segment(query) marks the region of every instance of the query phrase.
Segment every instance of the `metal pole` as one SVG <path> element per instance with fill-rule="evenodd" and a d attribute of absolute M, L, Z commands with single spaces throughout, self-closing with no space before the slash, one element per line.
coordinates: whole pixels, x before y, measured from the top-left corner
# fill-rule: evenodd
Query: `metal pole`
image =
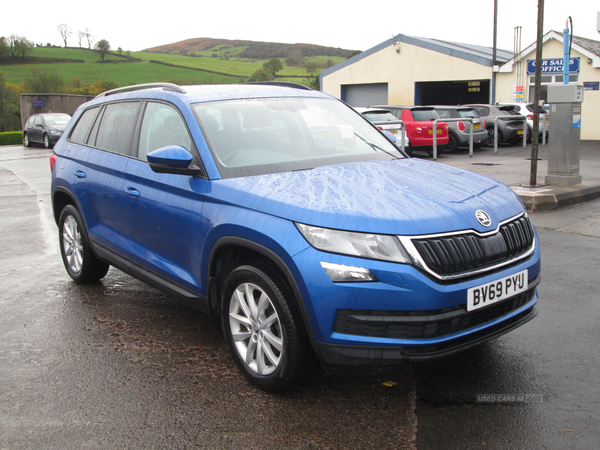
<path fill-rule="evenodd" d="M 469 120 L 470 124 L 470 132 L 469 141 L 470 139 L 469 146 L 469 156 L 472 157 L 473 157 L 473 122 L 472 118 L 468 118 L 467 120 Z"/>
<path fill-rule="evenodd" d="M 496 118 L 494 122 L 494 153 L 496 154 L 498 150 L 498 119 Z"/>
<path fill-rule="evenodd" d="M 498 0 L 494 0 L 494 14 L 493 37 L 493 58 L 492 65 L 492 92 L 491 103 L 495 105 L 496 99 L 496 74 L 495 70 L 497 53 L 497 20 Z"/>
<path fill-rule="evenodd" d="M 542 60 L 543 32 L 544 0 L 538 0 L 537 38 L 536 45 L 536 64 L 535 77 L 534 98 L 533 125 L 532 148 L 529 185 L 533 187 L 537 185 L 537 170 L 539 130 L 539 123 L 541 74 Z"/>
<path fill-rule="evenodd" d="M 437 128 L 438 120 L 440 119 L 435 119 L 433 125 L 433 159 L 436 160 L 437 160 Z"/>

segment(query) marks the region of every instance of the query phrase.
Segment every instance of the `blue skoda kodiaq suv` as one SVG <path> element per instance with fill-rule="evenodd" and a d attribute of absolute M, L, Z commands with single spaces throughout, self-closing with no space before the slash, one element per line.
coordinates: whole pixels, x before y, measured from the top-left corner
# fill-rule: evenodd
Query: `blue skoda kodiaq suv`
<path fill-rule="evenodd" d="M 54 149 L 52 164 L 52 200 L 64 266 L 75 283 L 99 281 L 111 265 L 206 312 L 220 325 L 238 368 L 252 383 L 268 391 L 287 390 L 304 379 L 320 360 L 325 366 L 384 363 L 442 357 L 499 336 L 531 320 L 537 313 L 537 286 L 540 279 L 539 240 L 520 200 L 507 186 L 486 177 L 436 163 L 409 158 L 368 121 L 344 103 L 324 93 L 287 85 L 256 84 L 185 86 L 160 83 L 115 89 L 79 107 Z"/>

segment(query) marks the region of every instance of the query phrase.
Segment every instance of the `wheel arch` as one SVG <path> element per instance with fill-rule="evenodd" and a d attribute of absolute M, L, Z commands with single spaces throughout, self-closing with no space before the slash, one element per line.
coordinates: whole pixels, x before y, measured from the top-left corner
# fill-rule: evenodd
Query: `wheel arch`
<path fill-rule="evenodd" d="M 58 186 L 54 191 L 52 197 L 52 202 L 53 214 L 55 222 L 58 226 L 60 215 L 63 209 L 68 205 L 73 205 L 80 212 L 80 208 L 74 198 L 68 190 Z"/>
<path fill-rule="evenodd" d="M 218 239 L 213 246 L 209 257 L 208 268 L 208 308 L 211 319 L 215 325 L 220 324 L 222 291 L 225 279 L 232 270 L 241 265 L 248 264 L 258 264 L 266 265 L 277 274 L 286 285 L 292 295 L 294 304 L 301 316 L 305 330 L 313 348 L 317 349 L 316 342 L 309 317 L 305 307 L 302 293 L 288 265 L 281 257 L 269 248 L 250 240 L 235 236 L 225 236 Z"/>

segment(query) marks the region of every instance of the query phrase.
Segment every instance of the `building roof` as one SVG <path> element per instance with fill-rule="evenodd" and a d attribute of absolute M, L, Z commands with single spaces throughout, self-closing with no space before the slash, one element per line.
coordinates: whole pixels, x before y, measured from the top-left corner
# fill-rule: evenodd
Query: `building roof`
<path fill-rule="evenodd" d="M 599 57 L 600 57 L 600 42 L 596 41 L 586 38 L 575 36 L 573 36 L 572 39 L 573 44 L 579 45 L 581 47 L 585 49 Z M 558 34 L 563 36 L 563 33 L 557 33 Z"/>
<path fill-rule="evenodd" d="M 493 54 L 493 48 L 468 44 L 464 44 L 434 39 L 408 36 L 399 34 L 355 56 L 320 73 L 321 78 L 357 62 L 373 54 L 391 46 L 401 49 L 402 43 L 404 43 L 473 62 L 489 67 L 493 66 L 492 58 Z M 496 54 L 496 58 L 498 62 L 503 63 L 510 60 L 513 56 L 513 52 L 504 50 L 497 49 Z"/>
<path fill-rule="evenodd" d="M 600 42 L 586 38 L 575 36 L 572 37 L 572 49 L 574 49 L 589 59 L 594 68 L 600 68 Z M 500 68 L 500 72 L 512 72 L 514 63 L 522 59 L 526 55 L 530 54 L 536 50 L 536 44 L 535 42 L 528 47 L 513 58 L 508 61 Z M 543 41 L 544 44 L 551 39 L 556 39 L 562 43 L 563 41 L 563 33 L 552 30 L 544 34 Z"/>

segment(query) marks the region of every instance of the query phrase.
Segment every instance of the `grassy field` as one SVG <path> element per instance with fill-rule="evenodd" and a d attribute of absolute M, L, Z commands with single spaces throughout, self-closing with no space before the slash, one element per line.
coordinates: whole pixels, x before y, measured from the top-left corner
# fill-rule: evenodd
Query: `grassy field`
<path fill-rule="evenodd" d="M 220 53 L 218 48 L 196 53 L 206 55 L 202 57 L 193 57 L 143 52 L 131 52 L 130 56 L 142 60 L 137 62 L 123 62 L 126 60 L 114 54 L 106 54 L 105 61 L 123 61 L 118 63 L 101 63 L 99 53 L 85 49 L 69 48 L 34 48 L 31 55 L 36 57 L 79 59 L 85 63 L 57 63 L 6 65 L 0 66 L 0 70 L 4 75 L 6 82 L 18 84 L 30 75 L 32 68 L 52 70 L 58 72 L 67 85 L 73 77 L 80 77 L 83 84 L 90 84 L 101 79 L 113 82 L 119 86 L 141 83 L 164 81 L 170 81 L 182 84 L 201 84 L 232 83 L 243 81 L 261 67 L 265 61 L 236 59 L 234 55 L 239 54 L 244 48 L 223 46 L 222 52 L 231 51 L 229 60 L 211 57 L 213 53 Z M 278 74 L 277 79 L 306 83 L 308 76 L 305 68 L 285 66 Z M 314 62 L 321 65 L 330 60 L 334 63 L 340 62 L 344 58 L 318 56 L 305 59 L 309 62 Z M 152 60 L 183 67 L 171 67 L 150 62 Z M 219 73 L 218 74 L 205 72 L 198 69 Z"/>
<path fill-rule="evenodd" d="M 172 67 L 146 62 L 129 62 L 127 63 L 110 63 L 106 64 L 92 63 L 60 63 L 48 64 L 0 66 L 0 71 L 4 74 L 6 82 L 18 84 L 31 74 L 32 69 L 42 69 L 55 71 L 62 77 L 66 84 L 74 77 L 80 77 L 83 85 L 90 84 L 102 79 L 113 82 L 119 86 L 142 83 L 165 81 L 170 81 L 182 84 L 211 84 L 240 82 L 239 78 L 220 75 L 186 69 Z"/>

